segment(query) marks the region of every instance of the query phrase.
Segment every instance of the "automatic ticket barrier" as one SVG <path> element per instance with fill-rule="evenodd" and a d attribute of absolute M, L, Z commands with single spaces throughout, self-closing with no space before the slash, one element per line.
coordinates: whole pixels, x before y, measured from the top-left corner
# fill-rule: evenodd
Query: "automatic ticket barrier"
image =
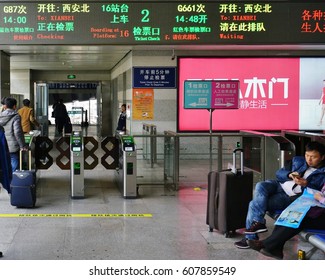
<path fill-rule="evenodd" d="M 71 198 L 84 198 L 84 150 L 83 137 L 81 131 L 73 131 L 70 137 L 70 176 L 71 194 Z"/>
<path fill-rule="evenodd" d="M 119 188 L 124 198 L 137 198 L 136 171 L 136 148 L 133 137 L 128 135 L 119 135 L 119 141 L 120 139 L 119 148 L 119 167 L 117 171 L 118 173 L 118 180 Z"/>

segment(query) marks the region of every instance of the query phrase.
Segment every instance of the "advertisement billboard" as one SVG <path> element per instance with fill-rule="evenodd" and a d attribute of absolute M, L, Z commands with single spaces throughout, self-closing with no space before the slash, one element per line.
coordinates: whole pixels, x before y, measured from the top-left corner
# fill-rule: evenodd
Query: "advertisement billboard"
<path fill-rule="evenodd" d="M 302 58 L 298 57 L 284 58 L 268 58 L 264 57 L 254 58 L 185 58 L 179 57 L 178 128 L 178 132 L 195 131 L 209 131 L 209 114 L 208 110 L 184 108 L 184 82 L 191 79 L 232 80 L 239 80 L 240 87 L 239 94 L 239 109 L 215 110 L 213 114 L 213 131 L 261 130 L 298 130 L 320 130 L 325 129 L 325 119 L 321 120 L 323 109 L 325 113 L 325 96 L 324 103 L 321 98 L 323 91 L 323 81 L 325 77 L 325 58 Z"/>

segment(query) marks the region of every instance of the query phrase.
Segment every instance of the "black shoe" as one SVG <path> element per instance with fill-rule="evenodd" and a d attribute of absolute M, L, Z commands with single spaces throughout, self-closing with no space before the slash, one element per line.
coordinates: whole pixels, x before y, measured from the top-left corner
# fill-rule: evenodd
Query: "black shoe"
<path fill-rule="evenodd" d="M 259 222 L 254 221 L 249 229 L 246 229 L 244 233 L 247 234 L 255 234 L 265 232 L 267 231 L 267 229 L 266 225 Z"/>
<path fill-rule="evenodd" d="M 264 248 L 260 250 L 260 254 L 261 253 L 266 256 L 279 260 L 283 260 L 283 254 L 282 252 L 278 252 L 270 251 L 265 248 Z"/>
<path fill-rule="evenodd" d="M 248 244 L 250 247 L 251 248 L 254 250 L 259 251 L 264 248 L 264 243 L 263 245 L 262 241 L 258 240 L 248 240 Z"/>
<path fill-rule="evenodd" d="M 1 251 L 0 253 L 0 257 L 3 257 L 3 253 Z"/>
<path fill-rule="evenodd" d="M 243 239 L 234 243 L 235 246 L 240 249 L 249 249 L 250 247 L 248 243 L 246 238 L 243 238 Z"/>

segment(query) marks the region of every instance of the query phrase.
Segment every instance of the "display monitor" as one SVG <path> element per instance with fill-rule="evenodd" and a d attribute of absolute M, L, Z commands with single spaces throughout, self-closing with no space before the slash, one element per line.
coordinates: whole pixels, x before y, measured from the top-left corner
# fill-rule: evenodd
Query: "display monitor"
<path fill-rule="evenodd" d="M 239 98 L 239 109 L 215 109 L 212 114 L 212 131 L 264 130 L 325 130 L 325 120 L 322 116 L 325 111 L 325 58 L 313 57 L 231 57 L 179 57 L 178 62 L 178 121 L 177 126 L 179 132 L 208 132 L 210 128 L 210 112 L 206 109 L 184 109 L 184 81 L 194 79 L 208 80 L 219 79 L 238 79 L 240 83 Z"/>

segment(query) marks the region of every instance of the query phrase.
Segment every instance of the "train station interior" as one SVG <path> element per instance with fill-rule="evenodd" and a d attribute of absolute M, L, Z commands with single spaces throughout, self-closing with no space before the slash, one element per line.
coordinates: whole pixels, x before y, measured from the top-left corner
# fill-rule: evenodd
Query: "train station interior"
<path fill-rule="evenodd" d="M 319 42 L 281 43 L 165 44 L 100 44 L 79 42 L 77 38 L 74 44 L 28 44 L 4 44 L 0 46 L 0 98 L 11 96 L 17 100 L 20 108 L 24 99 L 30 99 L 41 128 L 31 131 L 32 169 L 36 170 L 36 203 L 31 207 L 16 207 L 10 204 L 10 196 L 4 188 L 0 188 L 0 250 L 3 254 L 2 260 L 232 260 L 273 260 L 254 250 L 236 248 L 233 243 L 243 238 L 242 228 L 227 234 L 207 226 L 208 173 L 232 169 L 234 149 L 244 150 L 244 169 L 253 171 L 253 188 L 258 181 L 275 178 L 275 172 L 294 156 L 304 154 L 305 145 L 311 141 L 325 142 L 325 124 L 320 103 L 325 75 L 325 45 Z M 205 98 L 186 101 L 186 81 L 198 80 L 206 82 L 226 80 L 240 80 L 237 109 L 204 107 Z M 324 235 L 315 239 L 304 232 L 287 241 L 283 260 L 297 260 L 302 250 L 307 260 L 324 260 L 325 244 Z M 73 133 L 58 134 L 52 114 L 53 105 L 59 99 L 63 100 L 72 123 Z M 140 72 L 168 69 L 167 86 L 137 85 L 142 78 Z M 126 134 L 119 134 L 116 129 L 122 103 L 126 105 Z M 275 221 L 267 215 L 267 231 L 259 235 L 261 239 L 270 235 Z M 191 104 L 202 105 L 201 110 L 190 108 Z"/>

